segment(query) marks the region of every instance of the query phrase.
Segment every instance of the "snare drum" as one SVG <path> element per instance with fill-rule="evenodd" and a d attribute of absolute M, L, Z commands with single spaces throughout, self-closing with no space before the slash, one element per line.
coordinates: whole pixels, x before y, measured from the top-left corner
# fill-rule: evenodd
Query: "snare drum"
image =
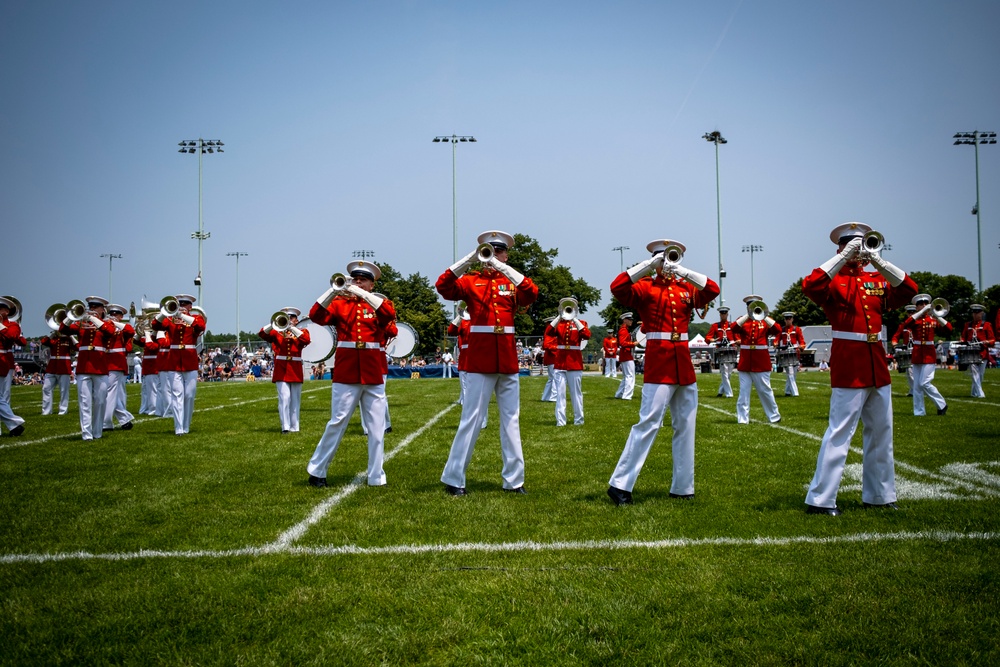
<path fill-rule="evenodd" d="M 738 347 L 733 345 L 715 348 L 715 361 L 717 365 L 728 364 L 735 365 L 738 360 Z"/>
<path fill-rule="evenodd" d="M 894 350 L 894 358 L 898 372 L 904 372 L 911 367 L 911 352 L 909 349 L 900 347 Z"/>
<path fill-rule="evenodd" d="M 793 348 L 780 348 L 776 354 L 776 365 L 781 368 L 797 367 L 799 362 L 797 350 Z"/>
<path fill-rule="evenodd" d="M 957 346 L 956 350 L 956 355 L 957 361 L 960 366 L 974 364 L 983 362 L 980 344 L 972 344 Z"/>

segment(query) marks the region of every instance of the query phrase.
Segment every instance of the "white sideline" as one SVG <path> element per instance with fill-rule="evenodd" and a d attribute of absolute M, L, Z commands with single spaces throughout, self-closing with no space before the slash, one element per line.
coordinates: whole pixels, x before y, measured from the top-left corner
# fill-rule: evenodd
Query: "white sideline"
<path fill-rule="evenodd" d="M 638 549 L 656 550 L 721 546 L 750 547 L 779 547 L 803 544 L 822 545 L 915 541 L 948 542 L 964 540 L 993 541 L 1000 538 L 1000 533 L 989 532 L 925 531 L 892 533 L 861 533 L 826 537 L 806 536 L 737 538 L 727 537 L 703 538 L 675 538 L 659 540 L 598 540 L 555 542 L 548 543 L 529 541 L 490 543 L 416 544 L 375 547 L 362 547 L 351 545 L 320 547 L 249 547 L 240 549 L 183 551 L 142 550 L 134 552 L 96 554 L 82 551 L 58 554 L 9 554 L 0 556 L 0 564 L 30 563 L 35 564 L 65 561 L 84 561 L 93 560 L 118 562 L 157 558 L 225 558 L 249 556 L 264 556 L 280 553 L 321 556 L 367 555 L 412 555 L 454 553 L 492 553 L 621 550 Z"/>

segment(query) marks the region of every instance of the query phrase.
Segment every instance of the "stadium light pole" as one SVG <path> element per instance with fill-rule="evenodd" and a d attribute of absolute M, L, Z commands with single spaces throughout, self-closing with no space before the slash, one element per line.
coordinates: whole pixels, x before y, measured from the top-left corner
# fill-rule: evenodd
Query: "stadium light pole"
<path fill-rule="evenodd" d="M 179 143 L 180 148 L 178 152 L 198 155 L 198 167 L 199 171 L 198 186 L 198 209 L 199 227 L 197 232 L 191 234 L 191 238 L 198 240 L 198 272 L 194 282 L 198 290 L 197 300 L 203 309 L 204 305 L 202 298 L 203 242 L 212 236 L 204 231 L 202 197 L 203 154 L 207 153 L 211 154 L 224 152 L 222 148 L 225 144 L 220 140 L 204 140 L 200 138 L 196 140 L 186 140 Z"/>
<path fill-rule="evenodd" d="M 456 147 L 458 143 L 473 143 L 477 142 L 476 138 L 472 136 L 460 136 L 455 134 L 448 136 L 436 136 L 432 141 L 435 143 L 450 143 L 452 147 L 453 201 L 453 263 L 457 262 L 457 191 L 456 168 Z"/>
<path fill-rule="evenodd" d="M 620 253 L 620 273 L 624 271 L 623 264 L 623 251 L 631 249 L 627 246 L 619 246 L 611 249 Z"/>
<path fill-rule="evenodd" d="M 718 130 L 703 135 L 703 138 L 715 146 L 716 178 L 717 202 L 717 226 L 719 278 L 718 282 L 720 290 L 719 299 L 721 305 L 725 305 L 723 289 L 723 279 L 727 276 L 723 265 L 722 254 L 721 231 L 721 200 L 720 183 L 719 160 L 719 145 L 728 143 Z"/>
<path fill-rule="evenodd" d="M 352 256 L 356 258 L 366 259 L 374 256 L 376 252 L 369 250 L 357 250 L 352 252 Z"/>
<path fill-rule="evenodd" d="M 952 136 L 955 140 L 953 145 L 973 145 L 975 150 L 976 192 L 976 202 L 972 212 L 977 217 L 977 242 L 978 264 L 978 289 L 981 293 L 983 288 L 981 233 L 980 188 L 978 145 L 983 144 L 997 144 L 997 132 L 983 132 L 975 130 L 971 132 L 960 132 Z"/>
<path fill-rule="evenodd" d="M 122 254 L 105 253 L 100 255 L 101 258 L 108 258 L 109 262 L 109 285 L 108 300 L 113 303 L 112 280 L 112 267 L 114 259 L 119 259 L 124 258 Z"/>
<path fill-rule="evenodd" d="M 749 252 L 751 257 L 751 294 L 755 293 L 754 278 L 754 253 L 763 251 L 763 247 L 760 245 L 744 245 L 742 248 L 742 252 Z"/>
<path fill-rule="evenodd" d="M 239 265 L 239 258 L 242 256 L 248 256 L 248 252 L 237 251 L 226 253 L 226 256 L 231 256 L 236 258 L 236 322 L 237 326 L 236 341 L 236 349 L 239 350 L 240 346 L 240 337 L 241 333 L 240 318 L 240 296 Z"/>

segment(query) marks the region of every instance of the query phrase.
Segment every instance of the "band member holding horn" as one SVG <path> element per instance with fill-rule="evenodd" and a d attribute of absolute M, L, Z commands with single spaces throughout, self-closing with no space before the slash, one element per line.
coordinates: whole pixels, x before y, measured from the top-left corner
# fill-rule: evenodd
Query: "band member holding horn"
<path fill-rule="evenodd" d="M 912 359 L 912 332 L 905 327 L 905 321 L 899 324 L 896 332 L 891 339 L 897 364 L 906 363 L 906 371 L 908 387 L 907 397 L 912 397 L 913 393 L 913 369 L 911 361 Z M 907 304 L 904 309 L 909 317 L 916 312 L 916 306 L 912 304 Z M 901 362 L 902 358 L 905 353 L 905 362 Z"/>
<path fill-rule="evenodd" d="M 447 330 L 447 336 L 456 338 L 456 352 L 458 371 L 460 382 L 460 393 L 456 402 L 460 405 L 464 402 L 467 364 L 467 354 L 469 343 L 469 337 L 470 319 L 464 301 L 458 305 L 457 315 L 450 323 Z"/>
<path fill-rule="evenodd" d="M 4 296 L 0 298 L 0 420 L 9 431 L 11 436 L 20 436 L 25 430 L 24 419 L 14 414 L 10 405 L 11 388 L 15 364 L 12 350 L 14 346 L 27 346 L 27 341 L 22 335 L 19 323 L 21 315 L 20 303 L 11 297 Z"/>
<path fill-rule="evenodd" d="M 738 355 L 739 340 L 734 329 L 733 323 L 729 321 L 730 308 L 726 305 L 717 309 L 720 317 L 719 322 L 712 324 L 705 338 L 707 343 L 715 345 L 721 380 L 720 387 L 716 397 L 732 398 L 733 394 L 730 380 Z"/>
<path fill-rule="evenodd" d="M 632 336 L 631 329 L 633 325 L 633 312 L 627 312 L 620 315 L 621 325 L 618 332 L 618 365 L 622 373 L 622 379 L 615 393 L 615 398 L 620 398 L 626 400 L 632 400 L 635 384 L 635 363 L 633 353 L 636 343 Z"/>
<path fill-rule="evenodd" d="M 133 343 L 142 350 L 142 362 L 143 368 L 140 409 L 139 414 L 156 415 L 159 390 L 159 371 L 157 363 L 157 358 L 159 349 L 154 337 L 154 332 L 147 326 L 144 331 L 133 339 Z"/>
<path fill-rule="evenodd" d="M 102 438 L 108 392 L 108 374 L 106 354 L 116 330 L 111 320 L 105 318 L 108 300 L 95 296 L 88 296 L 85 303 L 73 300 L 67 304 L 67 314 L 60 329 L 60 333 L 76 337 L 79 342 L 76 370 L 76 381 L 82 438 L 86 441 Z"/>
<path fill-rule="evenodd" d="M 696 379 L 688 345 L 688 328 L 694 309 L 706 307 L 720 292 L 718 285 L 706 276 L 683 267 L 680 263 L 686 247 L 674 240 L 656 240 L 646 246 L 653 256 L 620 274 L 611 285 L 611 292 L 620 303 L 638 312 L 644 324 L 646 339 L 644 382 L 638 423 L 632 427 L 622 453 L 609 482 L 608 494 L 616 505 L 631 504 L 634 486 L 669 408 L 673 432 L 672 447 L 673 471 L 669 497 L 687 499 L 694 498 L 694 448 L 698 395 Z M 654 278 L 647 275 L 655 270 Z"/>
<path fill-rule="evenodd" d="M 556 402 L 555 369 L 556 351 L 553 349 L 545 349 L 543 344 L 543 364 L 546 368 L 546 375 L 547 379 L 541 398 L 541 402 Z M 544 319 L 547 325 L 555 321 L 557 317 L 549 317 Z"/>
<path fill-rule="evenodd" d="M 270 322 L 257 333 L 261 339 L 271 344 L 274 357 L 274 368 L 272 374 L 272 382 L 276 385 L 281 433 L 299 432 L 299 421 L 302 385 L 304 380 L 304 369 L 302 361 L 302 351 L 311 341 L 309 332 L 298 328 L 301 311 L 294 307 L 286 307 L 273 314 Z"/>
<path fill-rule="evenodd" d="M 381 359 L 381 365 L 384 384 L 388 378 L 388 368 L 389 356 L 387 350 L 389 343 L 398 336 L 399 332 L 395 317 L 381 332 L 381 349 L 383 353 Z M 384 429 L 384 434 L 392 433 L 391 416 L 388 400 L 386 396 L 385 406 Z M 387 301 L 395 312 L 395 304 L 390 300 L 384 294 L 376 292 L 374 295 Z M 368 430 L 365 422 L 362 418 L 362 427 L 364 435 L 368 436 Z"/>
<path fill-rule="evenodd" d="M 618 338 L 610 328 L 602 342 L 603 355 L 604 361 L 604 377 L 617 378 L 618 373 L 617 368 Z"/>
<path fill-rule="evenodd" d="M 829 423 L 818 454 L 816 470 L 805 499 L 808 514 L 841 515 L 836 501 L 851 440 L 860 418 L 863 422 L 863 456 L 862 499 L 866 507 L 896 508 L 893 449 L 893 419 L 891 399 L 891 383 L 882 333 L 884 313 L 902 306 L 917 292 L 917 285 L 903 271 L 880 256 L 881 235 L 876 236 L 867 225 L 854 222 L 838 226 L 829 235 L 839 252 L 803 280 L 803 293 L 823 310 L 832 326 L 831 369 L 831 393 Z M 878 272 L 862 270 L 870 261 Z"/>
<path fill-rule="evenodd" d="M 532 280 L 507 264 L 509 248 L 514 245 L 514 237 L 502 231 L 486 231 L 478 237 L 479 247 L 448 268 L 437 280 L 436 289 L 446 300 L 465 300 L 470 318 L 466 395 L 462 407 L 462 416 L 441 479 L 447 493 L 457 496 L 466 495 L 466 474 L 491 396 L 495 394 L 500 415 L 499 424 L 503 467 L 501 472 L 504 491 L 524 493 L 524 463 L 519 424 L 519 367 L 515 338 L 514 317 L 519 307 L 527 307 L 537 299 L 538 289 Z M 484 265 L 482 271 L 468 271 L 469 267 L 477 260 Z"/>
<path fill-rule="evenodd" d="M 786 375 L 785 396 L 798 397 L 799 393 L 796 380 L 801 352 L 805 347 L 805 343 L 802 329 L 794 323 L 795 312 L 787 311 L 782 313 L 784 319 L 784 323 L 780 337 L 781 345 L 789 354 L 795 352 L 791 362 L 783 367 Z"/>
<path fill-rule="evenodd" d="M 123 306 L 116 304 L 109 304 L 107 311 L 116 330 L 109 339 L 106 356 L 108 367 L 108 397 L 106 403 L 103 429 L 109 431 L 114 429 L 114 418 L 118 421 L 120 430 L 132 430 L 134 417 L 127 409 L 127 391 L 126 382 L 128 374 L 128 360 L 127 355 L 131 350 L 135 331 L 131 324 L 122 321 L 127 311 Z"/>
<path fill-rule="evenodd" d="M 750 401 L 751 389 L 755 388 L 769 423 L 778 423 L 781 418 L 770 382 L 772 364 L 768 346 L 768 337 L 781 335 L 781 327 L 769 315 L 767 307 L 759 295 L 749 295 L 743 299 L 748 309 L 747 314 L 739 317 L 735 323 L 735 331 L 740 341 L 740 353 L 737 368 L 739 373 L 740 391 L 737 401 L 737 420 L 739 424 L 750 424 Z"/>
<path fill-rule="evenodd" d="M 324 293 L 311 308 L 309 317 L 317 324 L 334 326 L 337 330 L 336 359 L 332 373 L 331 417 L 307 467 L 310 486 L 327 487 L 327 469 L 341 442 L 355 408 L 360 404 L 362 422 L 366 425 L 368 449 L 367 483 L 370 487 L 386 485 L 386 475 L 383 468 L 386 404 L 385 383 L 383 371 L 385 329 L 395 320 L 395 311 L 390 301 L 373 293 L 374 284 L 381 276 L 381 270 L 373 262 L 355 261 L 347 265 L 348 278 L 336 273 L 331 280 L 331 288 Z"/>
<path fill-rule="evenodd" d="M 40 344 L 49 350 L 42 387 L 42 415 L 52 415 L 54 391 L 58 385 L 59 393 L 58 415 L 65 415 L 68 411 L 72 370 L 72 357 L 77 346 L 72 337 L 59 333 L 60 324 L 67 314 L 65 304 L 54 304 L 46 312 L 46 322 L 53 331 L 53 334 L 40 338 Z"/>
<path fill-rule="evenodd" d="M 169 345 L 169 352 L 160 366 L 161 396 L 167 396 L 167 414 L 173 414 L 175 434 L 180 435 L 189 433 L 194 407 L 198 379 L 199 357 L 197 350 L 198 337 L 206 330 L 206 319 L 194 309 L 195 296 L 186 294 L 179 294 L 174 297 L 167 297 L 161 301 L 161 312 L 154 318 L 151 326 L 156 331 L 163 331 Z"/>
<path fill-rule="evenodd" d="M 934 338 L 936 333 L 945 334 L 952 331 L 952 325 L 943 318 L 949 312 L 949 304 L 943 299 L 932 300 L 929 294 L 919 294 L 914 297 L 912 302 L 917 308 L 916 312 L 904 320 L 903 327 L 910 332 L 913 346 L 911 360 L 913 371 L 913 415 L 918 416 L 925 416 L 925 396 L 930 399 L 937 409 L 937 413 L 940 417 L 946 414 L 948 405 L 940 392 L 932 383 L 934 379 L 937 360 L 937 350 Z"/>
<path fill-rule="evenodd" d="M 971 396 L 975 398 L 986 398 L 982 385 L 983 376 L 989 357 L 989 350 L 996 342 L 993 328 L 985 319 L 985 307 L 980 304 L 972 304 L 970 308 L 972 315 L 972 321 L 965 324 L 962 336 L 962 341 L 971 346 L 979 346 L 979 353 L 975 361 L 969 364 L 969 369 L 972 379 Z"/>
<path fill-rule="evenodd" d="M 582 351 L 592 335 L 586 322 L 578 318 L 579 307 L 578 302 L 574 297 L 568 297 L 559 302 L 560 315 L 547 326 L 544 332 L 543 348 L 555 351 L 555 375 L 554 382 L 556 397 L 555 415 L 557 427 L 567 425 L 566 406 L 566 397 L 569 392 L 574 414 L 574 425 L 584 425 L 583 395 L 582 390 L 583 358 Z"/>

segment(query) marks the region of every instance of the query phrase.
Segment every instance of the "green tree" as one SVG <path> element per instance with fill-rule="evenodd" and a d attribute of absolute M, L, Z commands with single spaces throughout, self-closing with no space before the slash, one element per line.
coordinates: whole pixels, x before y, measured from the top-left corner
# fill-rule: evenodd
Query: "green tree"
<path fill-rule="evenodd" d="M 802 292 L 802 278 L 798 278 L 785 292 L 779 300 L 771 309 L 772 317 L 783 323 L 780 314 L 787 311 L 795 312 L 795 322 L 798 326 L 823 325 L 829 325 L 828 320 L 823 310 L 812 301 Z M 895 330 L 891 329 L 890 335 Z"/>
<path fill-rule="evenodd" d="M 419 355 L 432 354 L 438 346 L 444 346 L 448 319 L 445 309 L 429 279 L 417 273 L 405 278 L 389 264 L 381 264 L 380 268 L 382 272 L 381 278 L 376 285 L 375 290 L 383 294 L 393 302 L 397 315 L 397 320 L 413 327 L 417 333 L 418 342 L 414 352 Z"/>
<path fill-rule="evenodd" d="M 917 271 L 909 275 L 917 283 L 920 292 L 929 294 L 933 298 L 943 298 L 950 303 L 950 312 L 946 317 L 953 325 L 953 330 L 950 335 L 941 336 L 946 339 L 958 339 L 961 335 L 962 327 L 965 322 L 971 321 L 971 304 L 975 302 L 978 295 L 972 282 L 962 276 L 952 275 L 941 276 L 936 273 Z"/>

